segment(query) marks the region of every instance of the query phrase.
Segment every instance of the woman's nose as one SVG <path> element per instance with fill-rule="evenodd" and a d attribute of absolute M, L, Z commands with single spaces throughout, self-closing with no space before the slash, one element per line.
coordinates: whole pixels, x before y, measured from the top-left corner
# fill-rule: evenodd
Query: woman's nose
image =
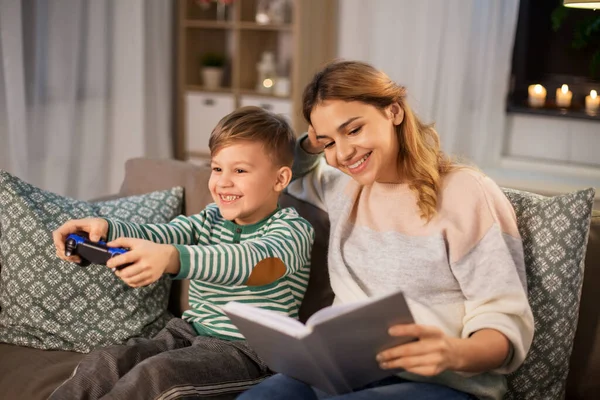
<path fill-rule="evenodd" d="M 352 158 L 355 152 L 355 150 L 353 146 L 346 142 L 342 140 L 341 140 L 336 143 L 337 157 L 339 161 L 344 161 L 348 160 Z"/>

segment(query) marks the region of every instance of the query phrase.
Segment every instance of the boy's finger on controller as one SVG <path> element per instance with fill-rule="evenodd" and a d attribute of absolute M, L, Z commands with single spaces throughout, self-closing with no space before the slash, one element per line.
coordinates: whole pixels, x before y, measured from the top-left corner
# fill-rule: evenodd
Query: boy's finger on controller
<path fill-rule="evenodd" d="M 126 253 L 126 254 L 114 256 L 107 262 L 107 266 L 112 269 L 113 268 L 118 268 L 125 264 L 129 263 L 128 258 L 128 253 Z"/>

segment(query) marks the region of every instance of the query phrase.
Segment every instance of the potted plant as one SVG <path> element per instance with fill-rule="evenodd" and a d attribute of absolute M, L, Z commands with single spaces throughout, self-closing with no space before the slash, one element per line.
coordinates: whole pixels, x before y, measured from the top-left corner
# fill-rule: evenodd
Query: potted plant
<path fill-rule="evenodd" d="M 205 88 L 210 89 L 216 89 L 221 87 L 223 72 L 223 68 L 225 64 L 225 56 L 219 53 L 208 52 L 201 57 L 201 69 L 202 81 Z"/>

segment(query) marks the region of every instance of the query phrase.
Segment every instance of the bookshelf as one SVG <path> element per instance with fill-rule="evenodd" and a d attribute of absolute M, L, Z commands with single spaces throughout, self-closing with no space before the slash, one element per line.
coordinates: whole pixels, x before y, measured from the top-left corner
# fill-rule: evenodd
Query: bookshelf
<path fill-rule="evenodd" d="M 213 1 L 203 7 L 195 0 L 178 0 L 177 25 L 177 119 L 176 154 L 177 159 L 196 161 L 209 156 L 208 139 L 213 128 L 220 118 L 241 106 L 254 105 L 282 114 L 289 119 L 296 132 L 300 133 L 307 129 L 301 114 L 301 98 L 303 89 L 315 72 L 336 56 L 337 32 L 337 0 L 287 0 L 286 18 L 280 23 L 256 23 L 257 7 L 262 0 L 235 0 L 224 8 Z M 279 76 L 286 76 L 291 84 L 288 93 L 278 96 L 274 94 L 257 91 L 258 76 L 257 65 L 265 51 L 274 53 Z M 208 53 L 224 54 L 226 59 L 221 84 L 218 88 L 207 88 L 201 76 L 201 58 Z"/>

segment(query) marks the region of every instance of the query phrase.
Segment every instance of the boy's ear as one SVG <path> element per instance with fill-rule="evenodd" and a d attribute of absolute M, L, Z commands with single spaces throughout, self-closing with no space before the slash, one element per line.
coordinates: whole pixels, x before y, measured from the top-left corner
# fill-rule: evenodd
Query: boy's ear
<path fill-rule="evenodd" d="M 277 174 L 277 178 L 275 186 L 275 191 L 280 192 L 284 190 L 289 184 L 291 180 L 292 176 L 292 172 L 291 168 L 287 166 L 282 166 L 284 167 L 280 167 Z"/>

